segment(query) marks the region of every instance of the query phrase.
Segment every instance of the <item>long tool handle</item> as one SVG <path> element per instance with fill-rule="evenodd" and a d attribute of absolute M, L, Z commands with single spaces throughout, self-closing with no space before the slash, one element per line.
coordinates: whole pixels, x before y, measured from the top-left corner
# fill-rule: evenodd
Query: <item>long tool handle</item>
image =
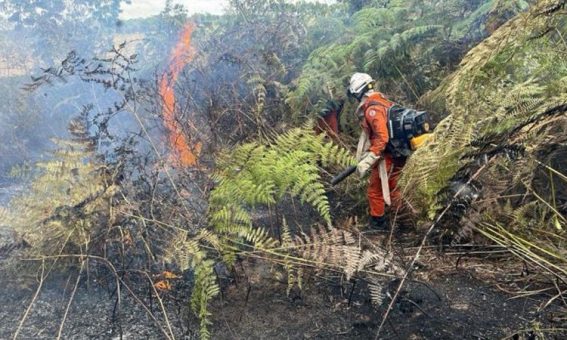
<path fill-rule="evenodd" d="M 351 166 L 347 168 L 342 172 L 336 176 L 331 180 L 331 185 L 336 185 L 341 182 L 356 171 L 357 167 L 355 166 Z"/>

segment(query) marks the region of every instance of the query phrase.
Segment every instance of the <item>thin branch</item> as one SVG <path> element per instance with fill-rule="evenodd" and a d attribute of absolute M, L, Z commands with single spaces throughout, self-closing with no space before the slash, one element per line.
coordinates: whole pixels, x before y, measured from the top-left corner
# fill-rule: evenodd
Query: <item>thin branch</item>
<path fill-rule="evenodd" d="M 79 284 L 86 260 L 82 260 L 81 267 L 76 280 L 71 296 L 70 296 L 68 304 L 67 304 L 65 312 L 59 328 L 58 334 L 56 339 L 58 340 L 62 338 L 61 337 L 64 326 L 70 307 L 72 303 Z"/>
<path fill-rule="evenodd" d="M 16 340 L 34 304 L 37 298 L 38 297 L 42 287 L 46 276 L 44 276 L 45 270 L 45 260 L 42 260 L 41 273 L 40 277 L 40 281 L 35 293 L 22 318 L 15 333 L 14 334 L 13 339 Z"/>
<path fill-rule="evenodd" d="M 378 340 L 384 325 L 387 320 L 390 313 L 401 291 L 403 286 L 409 275 L 413 270 L 413 268 L 420 255 L 423 248 L 424 247 L 429 235 L 434 229 L 440 221 L 450 209 L 456 200 L 455 200 L 461 193 L 475 178 L 479 176 L 482 171 L 488 166 L 488 162 L 478 169 L 476 173 L 471 176 L 467 183 L 460 188 L 455 194 L 449 203 L 445 208 L 438 216 L 436 220 L 432 223 L 430 227 L 425 234 L 417 251 L 416 254 L 411 262 L 396 291 L 396 292 L 392 298 L 388 307 L 384 315 L 381 323 L 376 334 L 375 339 Z"/>

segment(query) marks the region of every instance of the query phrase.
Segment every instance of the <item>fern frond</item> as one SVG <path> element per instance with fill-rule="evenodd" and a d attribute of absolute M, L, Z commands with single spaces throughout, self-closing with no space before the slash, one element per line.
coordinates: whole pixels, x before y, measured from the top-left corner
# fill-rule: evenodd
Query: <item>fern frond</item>
<path fill-rule="evenodd" d="M 210 337 L 209 327 L 211 324 L 210 318 L 211 314 L 208 308 L 209 301 L 215 297 L 220 292 L 220 288 L 217 283 L 214 273 L 214 262 L 211 260 L 204 260 L 196 265 L 194 269 L 194 275 L 195 283 L 192 291 L 191 300 L 191 308 L 199 318 L 200 322 L 200 336 L 204 339 L 209 339 Z"/>
<path fill-rule="evenodd" d="M 321 181 L 317 161 L 327 166 L 352 164 L 354 160 L 349 151 L 326 141 L 323 136 L 315 135 L 311 129 L 305 127 L 293 129 L 277 136 L 266 146 L 262 146 L 252 143 L 241 145 L 230 153 L 235 158 L 234 162 L 223 162 L 224 167 L 222 171 L 216 175 L 218 184 L 212 192 L 210 197 L 212 221 L 215 226 L 224 220 L 224 225 L 234 224 L 235 220 L 229 216 L 228 205 L 239 202 L 244 204 L 240 210 L 258 205 L 272 205 L 286 195 L 297 197 L 303 202 L 314 207 L 325 221 L 330 222 L 330 209 L 325 188 Z M 248 220 L 242 221 L 243 216 L 239 216 L 241 220 L 235 222 L 251 222 Z"/>
<path fill-rule="evenodd" d="M 378 306 L 382 305 L 382 304 L 384 300 L 383 288 L 382 284 L 373 282 L 370 282 L 368 286 L 369 287 L 371 300 L 374 305 Z"/>
<path fill-rule="evenodd" d="M 4 207 L 0 206 L 0 224 L 7 224 L 7 223 L 10 213 L 8 209 Z"/>

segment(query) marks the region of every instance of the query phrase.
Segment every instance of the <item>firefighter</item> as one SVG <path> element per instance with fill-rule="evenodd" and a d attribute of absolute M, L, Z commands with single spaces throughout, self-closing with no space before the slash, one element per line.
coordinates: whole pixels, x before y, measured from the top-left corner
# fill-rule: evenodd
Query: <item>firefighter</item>
<path fill-rule="evenodd" d="M 344 104 L 344 100 L 340 99 L 341 100 L 328 100 L 326 105 L 324 109 L 319 112 L 318 118 L 314 129 L 316 134 L 326 133 L 332 140 L 336 141 L 338 140 L 340 115 L 342 111 Z"/>
<path fill-rule="evenodd" d="M 397 186 L 397 180 L 405 162 L 405 157 L 395 157 L 388 149 L 389 134 L 388 129 L 388 110 L 393 104 L 381 93 L 375 90 L 375 83 L 370 75 L 362 73 L 355 73 L 351 78 L 347 93 L 349 97 L 353 97 L 360 102 L 356 112 L 361 122 L 362 131 L 358 146 L 357 155 L 358 160 L 357 171 L 361 179 L 370 173 L 367 193 L 369 204 L 369 227 L 374 230 L 385 231 L 389 227 L 385 215 L 385 206 L 390 205 L 396 212 L 401 206 L 401 199 L 400 192 Z"/>

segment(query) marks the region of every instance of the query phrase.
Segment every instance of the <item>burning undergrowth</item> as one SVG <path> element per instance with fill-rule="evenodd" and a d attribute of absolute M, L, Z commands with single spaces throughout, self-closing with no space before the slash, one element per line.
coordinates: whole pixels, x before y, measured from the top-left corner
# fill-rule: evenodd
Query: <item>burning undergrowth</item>
<path fill-rule="evenodd" d="M 93 59 L 76 52 L 69 53 L 63 61 L 34 76 L 26 88 L 29 93 L 54 92 L 61 86 L 86 87 L 98 99 L 79 108 L 68 126 L 68 137 L 54 140 L 55 150 L 45 162 L 38 163 L 29 189 L 13 199 L 8 210 L 0 210 L 3 219 L 23 237 L 20 251 L 10 258 L 12 272 L 40 274 L 39 291 L 47 276 L 58 269 L 73 267 L 77 288 L 83 278 L 93 276 L 112 292 L 119 310 L 122 293 L 130 295 L 145 311 L 165 338 L 175 338 L 162 298 L 177 287 L 186 290 L 185 299 L 199 319 L 202 338 L 209 336 L 211 316 L 209 307 L 221 290 L 219 272 L 229 272 L 247 259 L 268 263 L 285 283 L 288 294 L 303 288 L 307 271 L 325 275 L 335 273 L 331 281 L 353 286 L 359 279 L 369 291 L 364 294 L 379 307 L 391 299 L 383 324 L 395 301 L 385 283 L 392 278 L 413 272 L 413 265 L 404 274 L 403 265 L 390 249 L 384 249 L 358 232 L 356 221 L 333 228 L 334 206 L 328 199 L 327 173 L 354 163 L 348 150 L 314 133 L 306 115 L 328 98 L 312 98 L 321 91 L 340 102 L 336 85 L 357 66 L 386 72 L 379 56 L 406 67 L 383 75 L 392 81 L 392 89 L 412 91 L 404 74 L 421 87 L 411 98 L 440 76 L 418 76 L 447 44 L 456 50 L 446 63 L 459 57 L 463 47 L 446 42 L 438 25 L 429 26 L 434 8 L 428 5 L 426 17 L 417 31 L 405 24 L 388 31 L 381 41 L 381 49 L 352 58 L 367 47 L 365 39 L 338 45 L 334 41 L 347 30 L 346 7 L 268 2 L 238 1 L 235 10 L 220 18 L 201 17 L 191 23 L 181 20 L 170 35 L 176 39 L 158 71 L 151 76 L 125 42 Z M 503 132 L 514 141 L 521 141 L 524 120 L 503 123 L 504 131 L 492 131 L 487 120 L 479 153 L 471 156 L 474 161 L 502 153 L 513 163 L 499 162 L 499 167 L 515 164 L 517 153 L 543 154 L 543 148 L 517 150 L 516 145 L 502 145 Z M 381 9 L 359 11 L 348 34 L 375 37 L 374 22 L 394 22 L 414 9 L 396 7 L 393 17 Z M 553 160 L 564 152 L 560 147 L 544 155 L 538 175 L 527 179 L 530 183 L 540 183 L 549 169 L 552 187 L 560 188 Z M 453 164 L 437 175 L 462 180 L 477 163 Z M 464 207 L 485 194 L 478 194 L 490 179 L 483 178 L 471 185 L 458 208 Z M 506 106 L 521 96 L 551 92 L 527 82 L 527 90 L 520 87 L 511 91 Z M 478 15 L 471 27 L 478 31 L 487 9 L 468 4 L 465 13 Z M 422 201 L 424 211 L 437 211 L 437 190 Z M 564 209 L 563 195 L 547 196 L 536 192 L 556 209 Z M 540 205 L 547 215 L 542 219 L 564 225 L 560 215 Z M 334 22 L 338 33 L 322 34 L 320 22 Z M 418 39 L 437 45 L 419 58 L 426 45 L 410 44 Z M 145 306 L 157 298 L 159 318 Z M 352 118 L 341 120 L 341 128 L 353 132 Z M 451 116 L 457 123 L 440 123 L 440 137 L 447 125 L 459 127 L 458 115 Z M 451 65 L 433 63 L 441 75 L 449 72 Z M 497 108 L 498 122 L 509 113 L 508 106 Z M 521 101 L 521 112 L 540 103 Z M 439 164 L 438 158 L 432 157 L 418 166 Z M 357 204 L 342 197 L 337 207 Z M 537 126 L 540 135 L 549 136 L 547 126 Z M 299 120 L 307 120 L 306 126 L 291 128 Z M 455 181 L 456 191 L 462 191 L 463 183 Z M 468 33 L 457 39 L 460 43 L 470 38 Z M 499 192 L 501 180 L 491 188 Z M 503 149 L 492 149 L 495 140 Z M 337 74 L 332 84 L 325 80 Z M 290 107 L 302 107 L 292 114 Z M 490 169 L 498 175 L 501 167 Z M 459 70 L 453 80 L 463 75 Z"/>
<path fill-rule="evenodd" d="M 318 175 L 318 163 L 349 162 L 348 154 L 306 128 L 276 140 L 272 132 L 278 116 L 265 118 L 264 109 L 274 110 L 281 105 L 285 78 L 288 72 L 274 52 L 266 52 L 256 57 L 260 64 L 234 67 L 227 50 L 216 60 L 204 59 L 190 43 L 195 26 L 189 23 L 182 31 L 164 72 L 157 75 L 155 84 L 141 79 L 137 73 L 137 55 L 127 53 L 127 44 L 115 46 L 103 56 L 88 59 L 73 51 L 58 65 L 46 69 L 25 86 L 25 90 L 32 93 L 71 82 L 83 83 L 103 90 L 105 101 L 86 105 L 71 121 L 68 127 L 70 138 L 56 140 L 52 158 L 41 163 L 28 191 L 12 199 L 5 221 L 27 241 L 25 249 L 10 258 L 13 272 L 33 274 L 36 269 L 43 283 L 53 270 L 72 266 L 77 269 L 77 285 L 83 274 L 100 276 L 110 289 L 127 289 L 135 298 L 140 292 L 136 290 L 149 282 L 156 295 L 171 288 L 167 281 L 177 275 L 166 273 L 189 271 L 194 277 L 191 306 L 200 319 L 201 336 L 207 337 L 209 326 L 208 304 L 218 293 L 214 267 L 219 260 L 231 265 L 241 256 L 248 256 L 251 249 L 266 254 L 267 259 L 289 269 L 290 287 L 295 283 L 301 286 L 301 256 L 289 257 L 293 247 L 289 231 L 275 236 L 262 226 L 253 226 L 246 211 L 258 204 L 270 206 L 284 196 L 297 196 L 304 204 L 312 204 L 327 223 L 331 220 L 323 185 Z M 265 150 L 253 164 L 258 168 L 241 169 L 230 163 L 223 166 L 226 171 L 268 175 L 277 169 L 282 174 L 278 183 L 258 183 L 253 179 L 246 179 L 234 189 L 245 196 L 232 198 L 247 203 L 240 208 L 217 203 L 212 211 L 208 211 L 210 189 L 215 185 L 213 204 L 230 181 L 213 177 L 212 156 L 201 151 L 219 149 L 231 138 L 241 139 L 252 131 L 266 140 L 284 144 L 279 149 L 259 144 L 255 151 Z M 341 268 L 345 253 L 350 256 L 349 277 L 377 260 L 356 246 L 352 234 L 337 235 L 337 231 L 320 229 L 314 236 L 303 240 L 303 248 L 319 242 L 324 249 L 336 248 L 338 253 L 332 260 L 324 260 L 322 265 Z M 191 81 L 217 77 L 212 87 L 194 87 Z M 137 124 L 127 132 L 118 128 L 126 117 Z M 300 171 L 296 177 L 285 176 L 292 161 Z M 176 337 L 171 332 L 154 319 L 166 337 Z M 280 160 L 276 169 L 271 163 L 285 152 L 291 153 Z M 215 223 L 225 226 L 211 230 L 205 227 Z M 304 150 L 297 150 L 299 141 L 305 141 Z M 204 137 L 214 129 L 216 138 Z M 210 76 L 202 70 L 216 69 Z M 244 147 L 242 162 L 247 157 Z M 205 100 L 219 97 L 221 101 Z M 20 324 L 26 323 L 26 314 Z"/>
<path fill-rule="evenodd" d="M 69 82 L 85 83 L 103 89 L 106 106 L 100 102 L 85 106 L 68 125 L 70 138 L 53 140 L 56 146 L 50 159 L 35 165 L 38 169 L 28 189 L 11 200 L 3 221 L 26 240 L 24 250 L 9 258 L 10 267 L 22 281 L 37 268 L 43 283 L 53 270 L 70 266 L 78 268 L 77 281 L 87 272 L 119 291 L 122 285 L 134 285 L 130 294 L 138 294 L 137 287 L 148 281 L 157 290 L 166 289 L 154 275 L 167 269 L 160 260 L 170 246 L 179 229 L 195 233 L 198 228 L 205 225 L 209 176 L 195 168 L 201 144 L 188 145 L 189 135 L 182 133 L 175 116 L 175 81 L 186 61 L 178 58 L 188 50 L 191 26 L 188 26 L 168 70 L 160 77 L 159 88 L 138 78 L 136 71 L 137 56 L 126 54 L 125 45 L 116 46 L 103 56 L 89 60 L 72 51 L 59 65 L 47 69 L 26 86 L 26 90 L 31 92 Z M 138 125 L 137 129 L 124 130 L 119 128 L 126 118 Z M 129 283 L 122 281 L 127 275 Z"/>
<path fill-rule="evenodd" d="M 170 147 L 172 148 L 173 157 L 172 158 L 174 162 L 178 162 L 181 167 L 195 166 L 203 145 L 199 142 L 191 143 L 187 139 L 186 135 L 181 130 L 180 123 L 175 116 L 176 110 L 175 85 L 180 73 L 186 65 L 190 62 L 194 55 L 191 45 L 191 36 L 194 28 L 192 24 L 187 24 L 183 29 L 180 35 L 180 40 L 172 52 L 171 59 L 169 63 L 168 71 L 164 74 L 159 82 L 159 94 L 163 101 L 163 111 L 164 123 L 168 130 Z M 191 128 L 198 130 L 193 124 L 189 124 Z"/>

